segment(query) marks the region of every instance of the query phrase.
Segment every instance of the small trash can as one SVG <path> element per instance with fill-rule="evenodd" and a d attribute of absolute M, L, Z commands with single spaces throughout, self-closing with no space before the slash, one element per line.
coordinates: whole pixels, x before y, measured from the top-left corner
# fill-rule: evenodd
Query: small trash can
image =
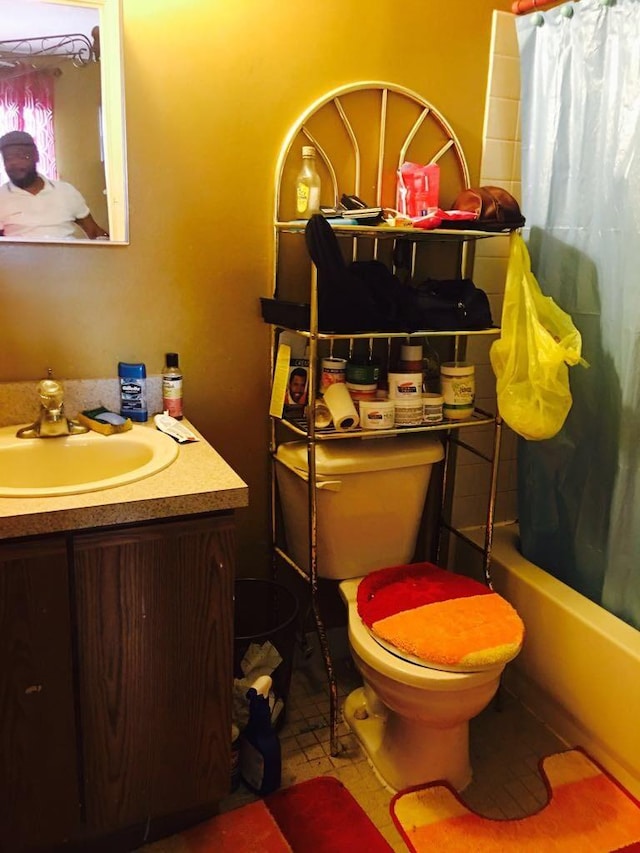
<path fill-rule="evenodd" d="M 272 644 L 282 659 L 278 666 L 270 674 L 273 680 L 273 690 L 276 700 L 281 698 L 284 708 L 280 722 L 284 719 L 293 665 L 298 613 L 298 599 L 286 586 L 272 580 L 248 578 L 242 578 L 235 581 L 234 626 L 234 678 L 239 679 L 245 677 L 240 664 L 251 644 L 262 646 L 266 643 Z"/>

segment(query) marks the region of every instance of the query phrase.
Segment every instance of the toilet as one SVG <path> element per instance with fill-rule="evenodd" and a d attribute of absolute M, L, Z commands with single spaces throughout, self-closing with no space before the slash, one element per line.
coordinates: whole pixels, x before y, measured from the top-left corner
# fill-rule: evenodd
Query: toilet
<path fill-rule="evenodd" d="M 419 436 L 395 436 L 372 440 L 336 440 L 316 445 L 317 519 L 317 563 L 319 576 L 340 581 L 339 590 L 348 610 L 348 632 L 351 654 L 364 683 L 346 698 L 343 716 L 361 743 L 379 780 L 392 792 L 444 779 L 460 791 L 472 781 L 468 741 L 468 721 L 482 711 L 496 693 L 505 664 L 519 653 L 523 638 L 523 625 L 511 605 L 483 584 L 427 563 L 411 564 L 432 469 L 444 456 L 440 441 Z M 276 453 L 276 472 L 288 552 L 300 567 L 308 571 L 307 447 L 303 441 L 281 444 Z"/>

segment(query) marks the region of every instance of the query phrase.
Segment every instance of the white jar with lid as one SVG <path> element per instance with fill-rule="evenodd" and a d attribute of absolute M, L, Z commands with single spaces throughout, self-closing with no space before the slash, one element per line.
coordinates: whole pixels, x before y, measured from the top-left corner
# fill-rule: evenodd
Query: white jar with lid
<path fill-rule="evenodd" d="M 444 399 L 441 394 L 426 391 L 423 395 L 423 423 L 428 424 L 440 423 L 443 419 L 443 409 Z"/>
<path fill-rule="evenodd" d="M 423 402 L 422 394 L 402 399 L 393 399 L 394 409 L 395 427 L 412 426 L 420 426 L 423 422 Z"/>
<path fill-rule="evenodd" d="M 470 418 L 474 412 L 475 392 L 475 366 L 466 362 L 446 362 L 441 364 L 440 372 L 443 401 L 443 414 L 445 418 L 452 420 L 462 420 Z"/>
<path fill-rule="evenodd" d="M 388 375 L 388 393 L 389 399 L 395 400 L 412 399 L 417 399 L 422 397 L 422 374 L 417 372 L 415 373 L 396 373 L 390 372 Z"/>
<path fill-rule="evenodd" d="M 395 422 L 395 410 L 394 401 L 384 400 L 373 400 L 369 401 L 361 400 L 359 406 L 360 425 L 364 429 L 374 430 L 387 429 L 393 429 Z"/>

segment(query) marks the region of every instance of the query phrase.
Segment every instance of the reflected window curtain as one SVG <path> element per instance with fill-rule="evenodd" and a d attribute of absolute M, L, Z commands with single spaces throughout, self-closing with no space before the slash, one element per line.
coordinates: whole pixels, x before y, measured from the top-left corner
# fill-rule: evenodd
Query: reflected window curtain
<path fill-rule="evenodd" d="M 520 441 L 518 450 L 519 512 L 522 550 L 525 556 L 634 626 L 640 627 L 640 0 L 619 0 L 609 7 L 598 0 L 581 0 L 543 13 L 516 18 L 521 60 L 522 196 L 532 268 L 542 287 L 572 317 L 583 336 L 583 354 L 591 369 L 570 371 L 573 408 L 559 436 L 543 443 Z"/>
<path fill-rule="evenodd" d="M 10 75 L 0 75 L 0 135 L 13 130 L 22 130 L 31 134 L 35 140 L 39 151 L 38 172 L 52 179 L 57 179 L 58 175 L 56 164 L 53 119 L 54 100 L 53 89 L 54 79 L 50 71 L 39 71 L 30 69 L 16 74 L 14 69 Z M 2 183 L 7 179 L 1 163 Z"/>

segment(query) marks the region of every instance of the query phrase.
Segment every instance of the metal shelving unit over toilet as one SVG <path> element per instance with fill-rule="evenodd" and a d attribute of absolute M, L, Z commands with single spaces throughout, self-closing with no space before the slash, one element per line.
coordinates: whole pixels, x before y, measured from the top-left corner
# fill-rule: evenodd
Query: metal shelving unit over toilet
<path fill-rule="evenodd" d="M 376 206 L 395 206 L 393 200 L 384 198 L 391 192 L 389 161 L 395 186 L 395 169 L 407 159 L 410 146 L 418 146 L 420 162 L 439 162 L 447 191 L 453 197 L 470 182 L 467 165 L 458 141 L 448 123 L 429 103 L 412 91 L 383 83 L 367 82 L 341 88 L 314 103 L 291 129 L 283 145 L 277 165 L 275 190 L 273 300 L 296 298 L 308 306 L 308 323 L 271 321 L 271 377 L 274 373 L 280 334 L 288 330 L 307 340 L 309 357 L 307 415 L 302 418 L 272 417 L 270 434 L 272 550 L 275 570 L 279 559 L 309 583 L 311 607 L 327 673 L 330 700 L 331 754 L 338 755 L 338 706 L 336 682 L 324 623 L 318 599 L 316 460 L 315 449 L 318 443 L 340 439 L 357 440 L 366 433 L 361 429 L 345 432 L 316 428 L 313 414 L 316 397 L 317 367 L 321 349 L 345 341 L 350 353 L 363 340 L 371 352 L 375 342 L 385 341 L 389 354 L 394 339 L 447 338 L 453 341 L 453 359 L 464 360 L 467 339 L 472 335 L 497 335 L 497 328 L 468 332 L 458 330 L 379 333 L 334 334 L 318 331 L 317 270 L 306 254 L 303 237 L 306 223 L 287 218 L 294 213 L 282 188 L 290 187 L 293 201 L 293 180 L 299 166 L 299 152 L 303 144 L 313 144 L 324 167 L 323 186 L 331 186 L 334 205 L 339 201 L 338 187 L 361 196 L 363 186 L 372 186 L 374 197 L 364 194 Z M 501 418 L 477 407 L 470 420 L 366 432 L 368 440 L 392 435 L 436 432 L 446 437 L 442 487 L 442 501 L 437 539 L 438 558 L 443 530 L 479 547 L 450 523 L 448 509 L 452 496 L 456 447 L 465 448 L 491 465 L 483 557 L 484 576 L 490 584 L 490 564 L 501 430 Z M 468 275 L 472 265 L 471 248 L 476 241 L 496 235 L 470 230 L 397 228 L 384 225 L 370 226 L 336 225 L 337 237 L 350 242 L 354 261 L 364 251 L 376 258 L 393 256 L 399 243 L 410 246 L 412 276 L 416 272 L 419 248 L 453 251 L 457 275 Z M 297 564 L 280 544 L 274 455 L 287 434 L 306 441 L 308 466 L 309 572 Z M 460 438 L 467 429 L 485 425 L 493 427 L 493 453 L 484 454 Z M 359 132 L 378 139 L 377 150 L 368 168 L 360 149 Z M 294 278 L 283 286 L 284 273 L 294 267 Z"/>

